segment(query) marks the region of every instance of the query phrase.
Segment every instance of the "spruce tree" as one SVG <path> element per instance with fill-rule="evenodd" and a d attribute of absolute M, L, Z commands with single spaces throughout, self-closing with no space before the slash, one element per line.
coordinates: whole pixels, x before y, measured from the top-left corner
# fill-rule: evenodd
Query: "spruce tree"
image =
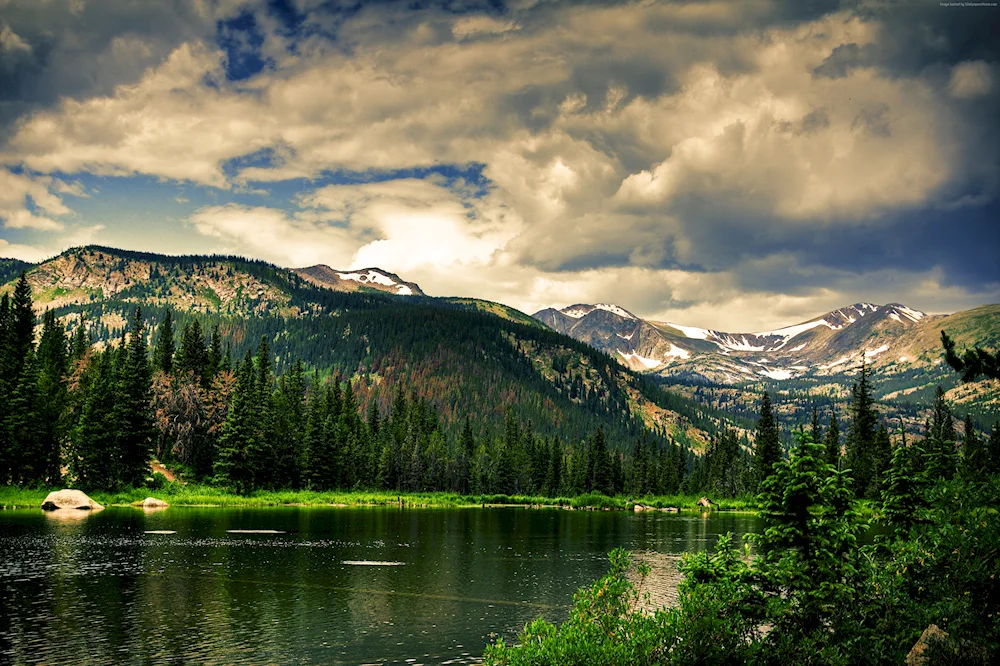
<path fill-rule="evenodd" d="M 202 330 L 199 320 L 195 319 L 184 326 L 182 332 L 180 346 L 174 357 L 174 365 L 180 374 L 192 373 L 195 377 L 199 383 L 206 374 L 208 362 L 208 355 Z"/>
<path fill-rule="evenodd" d="M 592 490 L 599 491 L 607 495 L 614 495 L 614 490 L 611 483 L 611 473 L 609 456 L 605 434 L 602 426 L 600 425 L 591 439 L 590 450 L 593 460 L 593 475 L 591 485 Z"/>
<path fill-rule="evenodd" d="M 61 446 L 65 431 L 65 411 L 68 405 L 68 397 L 65 379 L 68 369 L 68 351 L 64 325 L 57 322 L 53 311 L 46 310 L 43 319 L 43 328 L 36 356 L 38 364 L 38 405 L 41 463 L 42 470 L 38 479 L 53 485 L 58 483 L 61 476 Z"/>
<path fill-rule="evenodd" d="M 814 404 L 812 411 L 811 428 L 810 433 L 814 443 L 820 443 L 824 441 L 822 435 L 818 409 Z"/>
<path fill-rule="evenodd" d="M 962 465 L 963 475 L 966 479 L 974 481 L 981 479 L 986 469 L 986 451 L 976 431 L 971 415 L 967 413 L 964 422 L 963 454 Z"/>
<path fill-rule="evenodd" d="M 157 343 L 154 349 L 153 358 L 153 371 L 159 370 L 168 375 L 173 371 L 173 359 L 175 350 L 175 346 L 171 311 L 168 309 L 165 314 L 164 318 L 159 327 Z"/>
<path fill-rule="evenodd" d="M 839 426 L 836 411 L 832 411 L 830 417 L 827 431 L 824 438 L 825 448 L 824 459 L 827 464 L 839 469 L 839 465 L 841 456 L 841 446 Z"/>
<path fill-rule="evenodd" d="M 753 537 L 758 552 L 754 567 L 760 572 L 763 590 L 774 596 L 777 608 L 781 609 L 782 629 L 796 632 L 800 641 L 810 638 L 818 631 L 828 631 L 827 626 L 845 603 L 849 603 L 855 593 L 851 580 L 856 572 L 853 554 L 857 546 L 857 537 L 862 528 L 852 513 L 852 496 L 846 474 L 840 471 L 829 477 L 823 445 L 813 442 L 810 433 L 800 432 L 795 435 L 799 442 L 788 460 L 780 460 L 774 466 L 773 472 L 762 484 L 760 498 L 765 528 L 762 533 Z"/>
<path fill-rule="evenodd" d="M 780 438 L 777 423 L 775 419 L 769 393 L 765 391 L 762 400 L 757 427 L 754 454 L 755 478 L 755 485 L 759 486 L 771 473 L 773 464 L 781 460 L 781 451 Z"/>
<path fill-rule="evenodd" d="M 156 435 L 152 405 L 151 374 L 145 330 L 141 309 L 137 307 L 132 318 L 127 344 L 120 350 L 122 371 L 119 376 L 120 383 L 118 409 L 118 441 L 119 479 L 121 485 L 136 487 L 142 485 L 150 472 L 149 464 Z"/>
<path fill-rule="evenodd" d="M 852 388 L 851 419 L 846 438 L 846 463 L 854 480 L 854 489 L 857 497 L 866 497 L 873 481 L 875 472 L 874 449 L 878 418 L 874 406 L 869 379 L 869 369 L 863 358 L 858 381 Z"/>
<path fill-rule="evenodd" d="M 86 321 L 82 313 L 73 334 L 70 346 L 70 361 L 77 361 L 81 360 L 92 345 L 92 341 L 90 335 L 87 330 Z"/>
<path fill-rule="evenodd" d="M 935 478 L 952 479 L 957 471 L 958 462 L 956 445 L 957 435 L 953 417 L 942 388 L 937 386 L 928 432 L 929 434 L 926 446 L 926 453 L 929 457 L 928 468 L 928 474 Z"/>
<path fill-rule="evenodd" d="M 882 496 L 883 482 L 883 475 L 890 466 L 892 453 L 890 435 L 885 425 L 881 423 L 873 441 L 871 464 L 872 468 L 872 479 L 868 489 L 868 497 L 872 499 L 878 499 Z"/>
<path fill-rule="evenodd" d="M 70 444 L 69 471 L 77 486 L 87 489 L 105 489 L 115 487 L 118 483 L 116 447 L 119 440 L 117 418 L 121 415 L 115 404 L 115 377 L 114 368 L 116 349 L 109 345 L 104 351 L 94 354 L 86 370 L 87 378 L 82 383 L 85 387 L 79 419 L 72 431 Z"/>
<path fill-rule="evenodd" d="M 923 473 L 924 450 L 918 441 L 907 447 L 905 436 L 905 431 L 901 430 L 901 442 L 893 448 L 890 466 L 885 475 L 882 497 L 882 506 L 883 520 L 899 534 L 905 536 L 913 526 L 922 520 L 922 513 L 929 505 L 924 496 L 926 485 Z"/>
<path fill-rule="evenodd" d="M 257 395 L 255 388 L 255 375 L 252 356 L 248 350 L 245 358 L 238 368 L 237 381 L 230 403 L 228 415 L 221 428 L 215 465 L 215 481 L 221 485 L 227 486 L 239 494 L 246 494 L 255 487 L 254 471 L 251 460 L 251 452 L 257 432 L 255 402 Z"/>

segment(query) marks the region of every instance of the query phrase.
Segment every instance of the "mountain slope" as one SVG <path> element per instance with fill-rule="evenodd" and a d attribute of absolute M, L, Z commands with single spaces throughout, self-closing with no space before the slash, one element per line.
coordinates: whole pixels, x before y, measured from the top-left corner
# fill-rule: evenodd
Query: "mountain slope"
<path fill-rule="evenodd" d="M 28 270 L 34 265 L 17 259 L 7 258 L 0 258 L 0 285 L 18 276 L 22 270 Z"/>
<path fill-rule="evenodd" d="M 403 281 L 399 276 L 382 270 L 378 268 L 368 268 L 351 271 L 337 271 L 325 265 L 316 265 L 312 267 L 293 269 L 293 272 L 310 282 L 319 286 L 325 287 L 339 291 L 361 291 L 372 290 L 401 296 L 424 295 L 423 291 L 415 283 Z"/>
<path fill-rule="evenodd" d="M 902 404 L 929 403 L 934 389 L 939 384 L 949 390 L 948 398 L 984 414 L 1000 404 L 1000 389 L 995 382 L 984 382 L 962 388 L 942 360 L 940 333 L 944 329 L 958 341 L 959 347 L 977 345 L 993 348 L 1000 346 L 1000 305 L 989 305 L 951 315 L 929 315 L 897 303 L 882 305 L 858 303 L 791 326 L 765 332 L 731 333 L 668 322 L 645 321 L 617 306 L 576 304 L 560 310 L 546 309 L 533 315 L 542 323 L 613 355 L 636 371 L 652 374 L 663 381 L 739 386 L 774 382 L 776 390 L 801 391 L 806 401 L 821 396 L 844 396 L 863 360 L 873 368 L 873 384 L 882 398 Z"/>
<path fill-rule="evenodd" d="M 698 449 L 720 422 L 718 416 L 688 400 L 664 391 L 595 349 L 542 326 L 512 308 L 473 299 L 402 298 L 369 290 L 345 292 L 318 286 L 295 271 L 237 257 L 203 256 L 175 257 L 97 247 L 75 248 L 30 269 L 27 274 L 39 310 L 46 308 L 73 325 L 83 316 L 99 342 L 119 338 L 130 312 L 140 304 L 156 339 L 155 327 L 167 309 L 173 311 L 177 329 L 197 318 L 206 332 L 216 325 L 236 360 L 266 337 L 277 359 L 280 373 L 298 358 L 325 375 L 338 374 L 352 379 L 363 407 L 373 401 L 388 410 L 396 388 L 412 391 L 439 407 L 446 428 L 459 429 L 467 416 L 483 432 L 501 427 L 508 411 L 534 426 L 536 433 L 579 440 L 602 426 L 615 446 L 630 447 L 641 434 L 679 437 Z M 13 280 L 0 289 L 12 290 Z"/>

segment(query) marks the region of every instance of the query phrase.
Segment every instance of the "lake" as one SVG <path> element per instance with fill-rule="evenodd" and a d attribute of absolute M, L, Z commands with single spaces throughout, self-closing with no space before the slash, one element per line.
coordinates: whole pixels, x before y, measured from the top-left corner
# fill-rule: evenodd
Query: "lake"
<path fill-rule="evenodd" d="M 39 510 L 0 510 L 0 662 L 65 664 L 122 663 L 462 664 L 474 662 L 496 635 L 513 638 L 524 623 L 539 616 L 555 621 L 565 620 L 574 592 L 608 571 L 607 552 L 620 545 L 648 559 L 653 567 L 650 589 L 658 601 L 669 602 L 675 593 L 679 555 L 712 547 L 718 535 L 730 531 L 738 536 L 758 529 L 758 518 L 747 513 L 673 514 L 514 508 L 419 509 L 375 507 L 341 508 L 294 507 L 239 509 L 173 507 L 156 513 L 114 507 L 73 520 L 53 518 Z"/>

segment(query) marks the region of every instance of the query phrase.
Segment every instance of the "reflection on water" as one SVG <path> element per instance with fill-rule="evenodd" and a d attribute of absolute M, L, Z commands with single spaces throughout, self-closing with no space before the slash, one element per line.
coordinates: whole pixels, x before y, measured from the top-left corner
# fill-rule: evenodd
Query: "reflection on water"
<path fill-rule="evenodd" d="M 721 532 L 740 534 L 756 529 L 756 519 L 749 515 L 588 512 L 510 508 L 480 509 L 320 508 L 220 509 L 175 507 L 156 514 L 116 507 L 66 522 L 39 511 L 0 511 L 0 663 L 285 663 L 308 664 L 412 663 L 470 663 L 497 634 L 512 638 L 524 623 L 541 615 L 555 622 L 564 619 L 574 591 L 607 571 L 607 551 L 622 545 L 649 563 L 654 571 L 644 586 L 656 603 L 672 603 L 676 596 L 677 566 L 681 553 L 709 548 Z"/>

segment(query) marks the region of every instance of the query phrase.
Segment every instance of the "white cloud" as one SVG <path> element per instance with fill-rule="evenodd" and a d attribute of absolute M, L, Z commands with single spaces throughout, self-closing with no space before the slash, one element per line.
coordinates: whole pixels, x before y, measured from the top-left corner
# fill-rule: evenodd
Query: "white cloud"
<path fill-rule="evenodd" d="M 219 251 L 251 255 L 282 265 L 296 267 L 324 263 L 336 265 L 351 256 L 357 244 L 348 232 L 326 220 L 297 217 L 278 209 L 227 204 L 202 208 L 192 216 L 191 222 L 196 230 L 203 235 L 219 239 Z"/>
<path fill-rule="evenodd" d="M 56 231 L 64 228 L 64 224 L 49 216 L 61 216 L 72 212 L 63 203 L 61 199 L 49 190 L 55 181 L 51 178 L 43 176 L 37 177 L 16 174 L 6 169 L 0 168 L 0 220 L 5 228 L 30 229 L 45 231 Z M 29 203 L 33 203 L 35 210 L 30 209 Z"/>
<path fill-rule="evenodd" d="M 901 211 L 958 199 L 967 180 L 995 186 L 996 170 L 983 159 L 983 136 L 961 122 L 963 108 L 992 91 L 992 68 L 979 60 L 954 67 L 946 89 L 922 74 L 884 72 L 860 61 L 833 77 L 814 74 L 843 46 L 862 51 L 882 39 L 885 25 L 841 11 L 803 24 L 773 20 L 776 4 L 714 1 L 705 3 L 517 6 L 502 18 L 454 15 L 433 10 L 408 15 L 395 8 L 363 6 L 347 18 L 308 14 L 307 25 L 337 30 L 338 43 L 300 34 L 294 51 L 267 12 L 256 12 L 274 68 L 238 84 L 225 80 L 224 54 L 209 43 L 201 28 L 178 32 L 171 51 L 149 40 L 123 37 L 109 46 L 109 62 L 154 63 L 96 95 L 71 98 L 24 118 L 0 156 L 0 161 L 45 173 L 139 174 L 249 192 L 255 183 L 320 178 L 331 171 L 375 171 L 480 164 L 492 187 L 485 197 L 472 196 L 458 185 L 424 179 L 322 187 L 299 198 L 296 211 L 224 203 L 198 210 L 191 227 L 227 249 L 290 265 L 326 263 L 340 269 L 377 265 L 419 282 L 430 293 L 478 294 L 530 309 L 560 302 L 635 298 L 639 312 L 692 316 L 694 324 L 720 325 L 719 317 L 746 319 L 746 328 L 781 325 L 809 299 L 832 305 L 846 289 L 864 287 L 832 271 L 830 294 L 790 287 L 780 298 L 754 282 L 764 262 L 782 266 L 781 243 L 834 228 L 875 228 Z M 21 226 L 55 224 L 61 213 L 32 198 L 43 213 L 30 213 L 23 194 L 8 216 Z M 270 164 L 247 166 L 227 178 L 226 161 L 256 153 L 270 155 Z M 198 15 L 206 26 L 237 7 L 203 4 Z M 54 180 L 46 193 L 84 194 L 72 184 Z M 771 298 L 770 314 L 758 314 Z"/>
<path fill-rule="evenodd" d="M 952 96 L 961 99 L 969 99 L 984 96 L 992 90 L 993 84 L 993 76 L 990 64 L 980 60 L 960 63 L 953 68 L 948 87 Z"/>
<path fill-rule="evenodd" d="M 53 255 L 48 250 L 40 249 L 30 245 L 18 244 L 11 243 L 1 238 L 0 239 L 0 257 L 20 259 L 20 260 L 34 263 L 42 261 Z"/>

